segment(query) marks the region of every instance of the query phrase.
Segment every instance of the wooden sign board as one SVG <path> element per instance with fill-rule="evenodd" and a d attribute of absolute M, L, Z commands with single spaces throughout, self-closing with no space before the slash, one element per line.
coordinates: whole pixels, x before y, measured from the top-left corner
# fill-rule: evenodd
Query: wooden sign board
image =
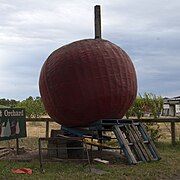
<path fill-rule="evenodd" d="M 27 136 L 26 129 L 26 122 L 25 109 L 19 108 L 0 108 L 0 141 L 14 139 L 25 137 Z"/>

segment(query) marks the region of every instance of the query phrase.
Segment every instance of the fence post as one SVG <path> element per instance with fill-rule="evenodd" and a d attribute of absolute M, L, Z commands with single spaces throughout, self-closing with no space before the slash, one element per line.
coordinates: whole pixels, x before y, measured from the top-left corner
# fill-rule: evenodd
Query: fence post
<path fill-rule="evenodd" d="M 172 144 L 174 147 L 176 143 L 175 130 L 175 122 L 173 120 L 171 123 L 171 136 Z"/>
<path fill-rule="evenodd" d="M 49 136 L 49 120 L 47 118 L 46 123 L 46 138 L 50 137 Z"/>
<path fill-rule="evenodd" d="M 16 138 L 16 150 L 18 156 L 19 154 L 19 138 Z"/>

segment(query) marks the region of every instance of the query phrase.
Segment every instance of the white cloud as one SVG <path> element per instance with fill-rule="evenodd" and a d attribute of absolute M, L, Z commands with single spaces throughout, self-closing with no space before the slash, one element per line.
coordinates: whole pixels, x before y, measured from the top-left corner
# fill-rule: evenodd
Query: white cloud
<path fill-rule="evenodd" d="M 99 0 L 89 0 L 85 1 L 79 0 L 64 1 L 54 0 L 49 1 L 39 0 L 28 0 L 24 1 L 18 0 L 0 0 L 0 88 L 0 97 L 13 98 L 21 99 L 31 95 L 39 95 L 38 88 L 38 82 L 39 74 L 42 64 L 52 51 L 66 44 L 79 39 L 88 38 L 94 38 L 94 14 L 93 9 L 95 4 L 100 4 L 102 9 L 102 23 L 103 37 L 115 43 L 127 51 L 134 63 L 137 71 L 139 83 L 139 92 L 150 91 L 159 94 L 166 95 L 180 95 L 180 85 L 178 77 L 180 77 L 179 66 L 180 68 L 180 54 L 179 50 L 180 44 L 180 2 L 177 0 L 170 1 L 166 0 L 153 0 L 149 1 L 139 0 L 115 0 L 111 1 Z"/>

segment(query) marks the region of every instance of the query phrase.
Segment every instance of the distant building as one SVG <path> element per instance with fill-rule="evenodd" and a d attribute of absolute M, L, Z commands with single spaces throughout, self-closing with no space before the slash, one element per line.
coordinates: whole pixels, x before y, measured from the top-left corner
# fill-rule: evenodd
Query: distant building
<path fill-rule="evenodd" d="M 164 99 L 163 110 L 162 115 L 165 116 L 180 116 L 180 96 L 176 96 L 178 97 L 168 98 L 164 98 L 163 101 Z"/>

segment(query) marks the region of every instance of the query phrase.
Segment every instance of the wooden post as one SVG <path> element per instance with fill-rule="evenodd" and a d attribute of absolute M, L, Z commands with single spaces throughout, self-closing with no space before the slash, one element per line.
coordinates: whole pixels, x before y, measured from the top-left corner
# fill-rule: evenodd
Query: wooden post
<path fill-rule="evenodd" d="M 172 144 L 174 147 L 176 143 L 175 130 L 175 122 L 173 120 L 171 123 L 171 136 Z"/>
<path fill-rule="evenodd" d="M 98 141 L 101 145 L 102 143 L 102 131 L 100 130 L 98 130 Z M 98 147 L 98 151 L 100 151 L 100 156 L 102 159 L 102 147 L 100 147 L 102 146 Z"/>
<path fill-rule="evenodd" d="M 94 19 L 95 27 L 95 39 L 99 39 L 97 38 L 101 39 L 101 16 L 100 5 L 96 5 L 94 8 L 95 20 Z"/>
<path fill-rule="evenodd" d="M 50 137 L 49 136 L 49 122 L 50 121 L 46 120 L 46 138 Z"/>
<path fill-rule="evenodd" d="M 16 150 L 18 156 L 19 154 L 19 138 L 16 138 Z"/>
<path fill-rule="evenodd" d="M 174 147 L 176 143 L 175 132 L 175 123 L 173 120 L 171 123 L 171 136 L 172 144 Z M 174 104 L 173 108 L 174 108 L 173 116 L 175 117 L 176 115 L 176 109 Z"/>

